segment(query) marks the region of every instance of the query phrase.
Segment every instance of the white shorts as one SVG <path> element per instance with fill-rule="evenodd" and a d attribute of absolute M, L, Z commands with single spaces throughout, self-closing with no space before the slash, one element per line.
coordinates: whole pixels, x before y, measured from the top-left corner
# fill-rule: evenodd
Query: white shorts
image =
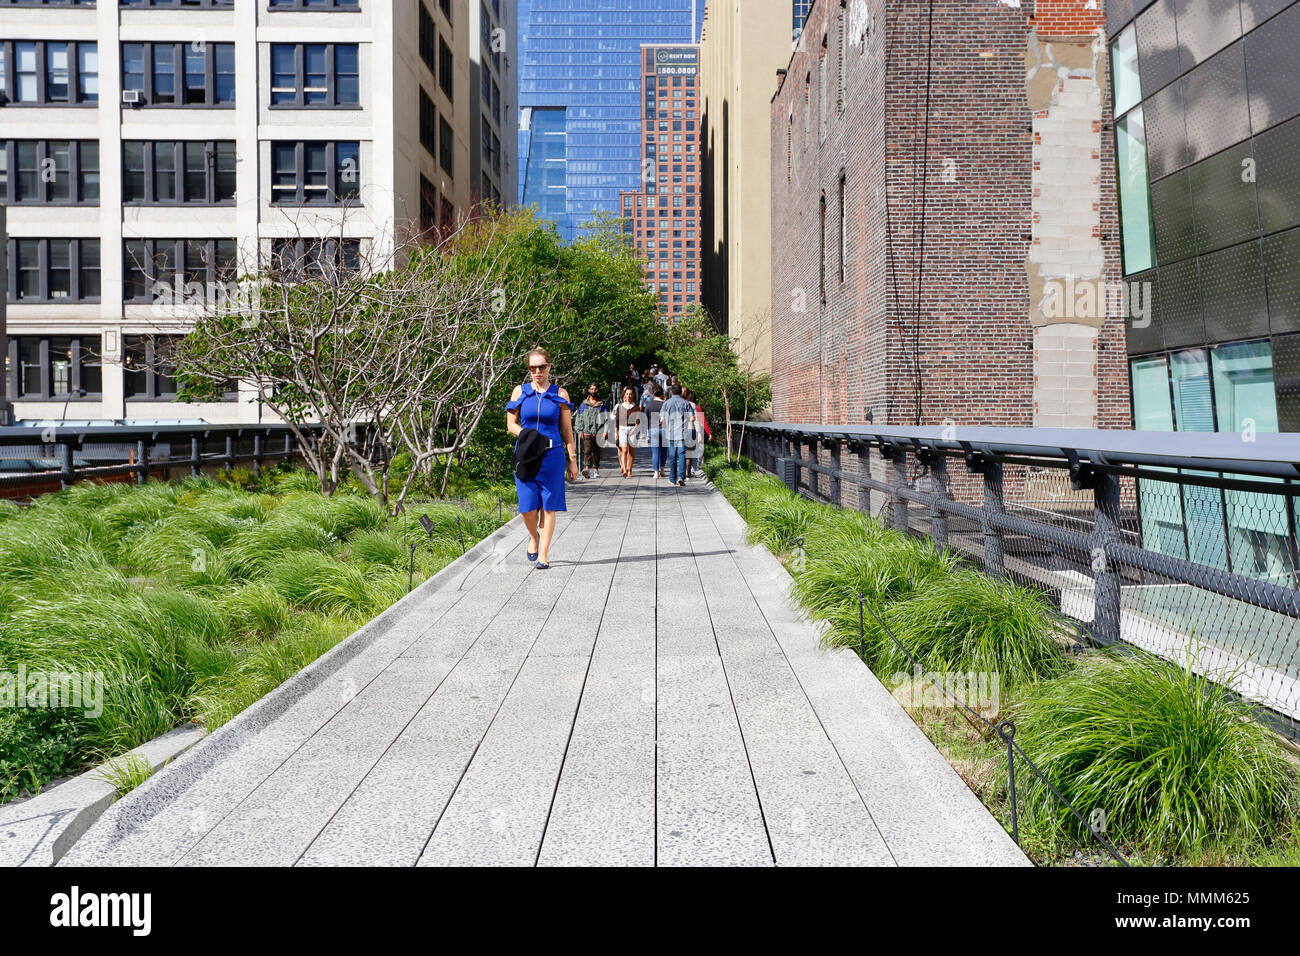
<path fill-rule="evenodd" d="M 621 426 L 618 430 L 618 443 L 619 447 L 629 447 L 634 445 L 634 438 L 637 430 L 635 426 Z"/>

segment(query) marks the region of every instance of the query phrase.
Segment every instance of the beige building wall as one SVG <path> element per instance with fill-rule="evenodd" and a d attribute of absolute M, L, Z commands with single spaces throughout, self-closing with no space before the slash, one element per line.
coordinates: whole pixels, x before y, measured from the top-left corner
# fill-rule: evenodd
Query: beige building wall
<path fill-rule="evenodd" d="M 791 50 L 791 0 L 708 0 L 701 39 L 702 131 L 702 213 L 704 302 L 717 321 L 732 336 L 737 353 L 757 370 L 770 371 L 771 365 L 771 138 L 770 99 L 776 88 L 776 71 L 787 64 Z"/>

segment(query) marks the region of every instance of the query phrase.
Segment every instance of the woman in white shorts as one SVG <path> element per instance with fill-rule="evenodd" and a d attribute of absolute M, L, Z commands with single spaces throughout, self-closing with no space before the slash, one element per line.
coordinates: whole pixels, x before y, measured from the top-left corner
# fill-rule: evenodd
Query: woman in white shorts
<path fill-rule="evenodd" d="M 624 389 L 622 402 L 616 407 L 616 418 L 619 462 L 621 474 L 625 478 L 631 478 L 635 451 L 635 444 L 641 412 L 636 402 L 636 394 L 633 388 L 629 387 Z"/>

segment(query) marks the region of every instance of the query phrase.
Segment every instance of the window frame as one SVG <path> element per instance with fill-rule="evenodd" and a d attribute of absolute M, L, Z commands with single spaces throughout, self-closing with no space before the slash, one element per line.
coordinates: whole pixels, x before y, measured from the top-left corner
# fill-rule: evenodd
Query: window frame
<path fill-rule="evenodd" d="M 269 204 L 274 207 L 359 207 L 363 205 L 361 198 L 361 141 L 323 140 L 271 140 L 268 168 L 271 177 L 268 194 Z M 325 149 L 325 195 L 330 198 L 322 202 L 310 202 L 306 200 L 309 193 L 307 179 L 307 148 L 322 145 Z M 294 200 L 290 201 L 278 199 L 275 178 L 281 171 L 276 165 L 277 149 L 292 147 L 294 151 L 294 171 L 295 175 Z M 340 196 L 339 189 L 341 165 L 338 156 L 339 146 L 352 145 L 356 148 L 358 182 L 356 183 L 354 196 Z"/>
<path fill-rule="evenodd" d="M 177 207 L 192 206 L 234 206 L 238 196 L 222 200 L 217 199 L 217 183 L 220 176 L 218 161 L 222 145 L 229 144 L 232 161 L 231 172 L 235 174 L 237 161 L 234 140 L 146 140 L 124 139 L 122 143 L 122 205 L 134 207 L 145 206 Z M 186 145 L 202 144 L 205 153 L 210 157 L 205 169 L 205 198 L 201 201 L 191 200 L 188 195 L 185 161 Z M 173 146 L 173 173 L 175 180 L 174 198 L 167 200 L 157 199 L 156 170 L 157 146 L 168 143 Z M 135 145 L 143 146 L 144 199 L 128 199 L 126 194 L 128 174 L 127 149 Z"/>
<path fill-rule="evenodd" d="M 97 108 L 99 104 L 98 83 L 99 69 L 93 74 L 81 70 L 81 55 L 83 48 L 94 48 L 98 67 L 98 43 L 93 40 L 0 40 L 0 105 L 7 107 L 34 108 L 66 107 L 73 108 Z M 33 45 L 35 69 L 36 95 L 33 100 L 20 100 L 14 94 L 18 74 L 15 53 L 15 46 L 29 43 Z M 49 44 L 63 44 L 67 54 L 68 94 L 67 99 L 50 99 L 48 95 L 49 79 Z M 93 75 L 96 79 L 96 90 L 93 96 L 86 91 L 85 78 Z"/>
<path fill-rule="evenodd" d="M 102 267 L 102 248 L 98 237 L 51 237 L 11 236 L 7 238 L 6 253 L 10 265 L 7 278 L 7 293 L 9 305 L 88 303 L 97 303 L 101 301 L 103 276 Z M 51 265 L 50 242 L 69 242 L 69 296 L 50 296 Z M 19 266 L 19 243 L 37 242 L 37 280 L 39 291 L 36 297 L 19 296 L 18 292 L 22 270 Z M 81 288 L 83 269 L 81 263 L 83 244 L 94 243 L 100 252 L 100 265 L 96 268 L 100 273 L 100 294 L 91 296 L 83 293 Z"/>
<path fill-rule="evenodd" d="M 0 187 L 0 203 L 11 206 L 96 207 L 100 204 L 101 198 L 87 199 L 82 157 L 83 150 L 87 144 L 94 144 L 97 154 L 99 141 L 94 139 L 0 139 L 0 159 L 5 169 L 5 181 Z M 51 184 L 38 176 L 37 183 L 38 199 L 18 199 L 18 146 L 25 143 L 35 143 L 37 150 L 37 167 L 38 171 L 49 157 L 49 143 L 69 143 L 68 176 L 71 182 L 70 188 L 75 197 L 69 200 L 51 198 Z M 94 169 L 95 175 L 101 175 L 102 170 L 98 161 Z"/>
<path fill-rule="evenodd" d="M 268 12 L 292 11 L 313 12 L 345 12 L 356 13 L 361 11 L 361 0 L 266 0 Z"/>
<path fill-rule="evenodd" d="M 70 403 L 82 401 L 101 401 L 103 394 L 103 368 L 102 334 L 71 333 L 57 336 L 45 334 L 9 336 L 7 349 L 9 362 L 7 381 L 1 382 L 0 394 L 7 394 L 15 401 L 43 401 L 65 399 Z M 70 338 L 70 351 L 76 358 L 69 357 L 71 392 L 53 392 L 53 369 L 51 357 L 51 344 L 54 338 Z M 25 339 L 38 341 L 38 363 L 40 368 L 41 388 L 39 392 L 21 392 L 22 378 L 20 366 L 21 341 Z M 82 392 L 83 368 L 98 366 L 101 370 L 99 390 Z M 99 344 L 96 350 L 84 344 L 93 341 Z"/>
<path fill-rule="evenodd" d="M 206 298 L 210 285 L 222 282 L 219 272 L 220 266 L 217 260 L 217 243 L 230 243 L 237 258 L 239 245 L 233 237 L 162 237 L 123 237 L 122 274 L 123 279 L 122 300 L 124 304 L 148 304 L 158 302 L 154 287 L 161 281 L 168 281 L 174 293 L 178 288 L 183 296 L 189 283 L 176 282 L 179 277 L 188 277 L 198 270 L 205 270 L 208 274 L 203 285 Z M 174 270 L 169 277 L 162 277 L 155 271 L 160 249 L 164 250 L 170 244 Z M 185 256 L 187 244 L 200 242 L 205 244 L 204 256 L 207 261 L 194 266 L 188 264 Z M 146 292 L 145 296 L 132 296 L 128 294 L 130 276 L 138 271 L 144 276 Z M 144 269 L 137 269 L 135 260 L 127 248 L 136 242 L 145 246 Z"/>
<path fill-rule="evenodd" d="M 126 40 L 119 43 L 121 91 L 138 90 L 142 99 L 134 107 L 146 109 L 236 109 L 235 85 L 231 87 L 231 100 L 224 102 L 217 102 L 217 62 L 219 50 L 229 47 L 233 59 L 235 43 L 222 41 L 203 44 L 204 102 L 185 103 L 187 90 L 186 81 L 189 75 L 186 64 L 186 52 L 192 50 L 192 43 L 179 41 Z M 173 81 L 175 85 L 175 102 L 155 102 L 156 90 L 155 49 L 161 47 L 172 47 Z M 136 45 L 142 47 L 141 72 L 143 89 L 127 84 L 125 48 Z"/>
<path fill-rule="evenodd" d="M 361 110 L 360 77 L 362 73 L 360 62 L 360 43 L 270 43 L 269 50 L 270 82 L 268 86 L 268 108 L 275 110 L 304 109 Z M 339 47 L 351 47 L 357 50 L 357 102 L 340 102 L 338 96 L 338 78 L 337 55 Z M 306 49 L 312 46 L 325 47 L 325 102 L 307 103 L 306 66 Z M 292 48 L 294 61 L 293 101 L 276 103 L 274 99 L 276 91 L 283 89 L 275 86 L 275 55 L 277 48 Z"/>

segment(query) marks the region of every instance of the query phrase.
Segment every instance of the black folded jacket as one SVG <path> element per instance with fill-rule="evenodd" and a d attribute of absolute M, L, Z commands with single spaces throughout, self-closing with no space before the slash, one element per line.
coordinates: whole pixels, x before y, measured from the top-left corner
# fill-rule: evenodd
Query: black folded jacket
<path fill-rule="evenodd" d="M 541 466 L 545 454 L 551 447 L 551 441 L 535 429 L 525 428 L 518 437 L 513 454 L 513 471 L 517 478 L 523 481 L 530 481 L 534 480 Z"/>

